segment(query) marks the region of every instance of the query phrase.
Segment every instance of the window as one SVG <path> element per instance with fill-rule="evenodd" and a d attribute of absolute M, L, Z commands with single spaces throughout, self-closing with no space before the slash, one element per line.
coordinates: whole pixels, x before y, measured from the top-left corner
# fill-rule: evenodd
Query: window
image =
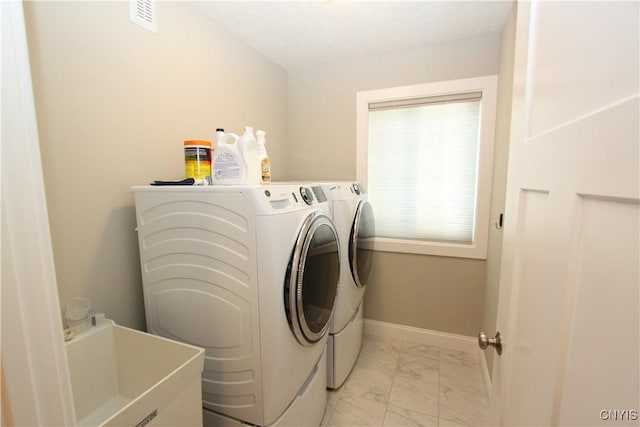
<path fill-rule="evenodd" d="M 376 237 L 369 243 L 377 250 L 475 258 L 485 258 L 489 223 L 497 76 L 483 77 L 363 92 L 357 93 L 357 178 L 366 188 L 376 216 Z"/>

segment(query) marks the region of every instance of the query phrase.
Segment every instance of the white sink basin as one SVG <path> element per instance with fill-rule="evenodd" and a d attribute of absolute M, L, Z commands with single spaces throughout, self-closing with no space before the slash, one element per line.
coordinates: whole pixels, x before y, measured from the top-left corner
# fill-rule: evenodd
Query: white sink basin
<path fill-rule="evenodd" d="M 199 348 L 119 326 L 108 320 L 105 325 L 93 328 L 90 332 L 77 336 L 65 344 L 71 379 L 77 423 L 80 426 L 134 426 L 157 425 L 202 426 L 201 377 L 204 360 L 204 350 Z"/>

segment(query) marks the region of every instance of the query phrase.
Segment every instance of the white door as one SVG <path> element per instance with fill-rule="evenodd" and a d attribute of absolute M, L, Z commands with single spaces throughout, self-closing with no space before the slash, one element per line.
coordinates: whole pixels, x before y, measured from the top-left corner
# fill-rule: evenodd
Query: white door
<path fill-rule="evenodd" d="M 503 356 L 494 358 L 491 425 L 638 425 L 640 364 L 639 355 L 639 236 L 639 70 L 639 2 L 535 2 L 518 3 L 511 139 L 498 324 L 503 340 Z"/>
<path fill-rule="evenodd" d="M 24 16 L 22 1 L 0 1 L 1 35 L 0 85 L 2 89 L 0 130 L 1 150 L 1 197 L 0 330 L 2 349 L 0 353 L 0 420 L 2 426 L 75 426 L 73 399 L 65 349 L 44 189 Z"/>

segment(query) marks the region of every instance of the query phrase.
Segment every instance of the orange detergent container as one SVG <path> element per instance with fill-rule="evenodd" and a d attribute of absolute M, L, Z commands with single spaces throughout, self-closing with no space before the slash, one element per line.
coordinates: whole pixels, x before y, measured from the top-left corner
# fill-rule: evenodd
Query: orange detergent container
<path fill-rule="evenodd" d="M 211 172 L 212 144 L 210 141 L 202 140 L 184 140 L 185 162 L 185 174 L 186 178 L 193 178 L 197 180 L 201 180 L 210 181 Z"/>

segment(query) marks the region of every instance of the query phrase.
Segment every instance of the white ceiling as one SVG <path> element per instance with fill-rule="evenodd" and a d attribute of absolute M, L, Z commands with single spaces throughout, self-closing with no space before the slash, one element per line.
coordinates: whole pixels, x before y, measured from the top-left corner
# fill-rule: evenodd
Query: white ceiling
<path fill-rule="evenodd" d="M 418 48 L 431 44 L 449 42 L 498 32 L 502 29 L 513 3 L 507 0 L 491 1 L 371 1 L 329 0 L 325 1 L 210 1 L 196 2 L 195 5 L 215 22 L 247 43 L 275 62 L 287 69 Z"/>

